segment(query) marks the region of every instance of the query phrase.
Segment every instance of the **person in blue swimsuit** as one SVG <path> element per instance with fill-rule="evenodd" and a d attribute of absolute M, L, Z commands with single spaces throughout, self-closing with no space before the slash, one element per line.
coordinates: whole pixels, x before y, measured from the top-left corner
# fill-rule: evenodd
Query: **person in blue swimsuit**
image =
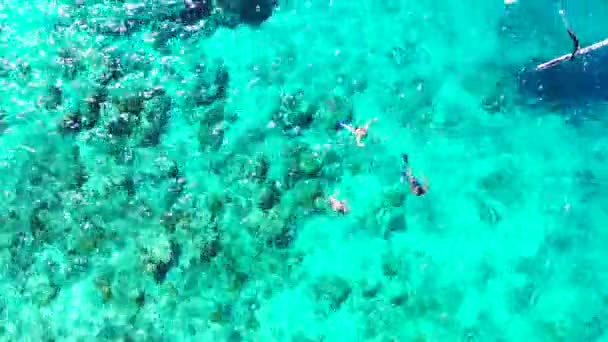
<path fill-rule="evenodd" d="M 402 174 L 401 181 L 403 184 L 406 180 L 408 184 L 412 193 L 417 196 L 421 196 L 427 193 L 429 188 L 427 179 L 424 177 L 424 183 L 420 182 L 418 178 L 413 175 L 411 168 L 409 165 L 409 159 L 407 154 L 401 154 L 405 165 L 405 170 Z"/>

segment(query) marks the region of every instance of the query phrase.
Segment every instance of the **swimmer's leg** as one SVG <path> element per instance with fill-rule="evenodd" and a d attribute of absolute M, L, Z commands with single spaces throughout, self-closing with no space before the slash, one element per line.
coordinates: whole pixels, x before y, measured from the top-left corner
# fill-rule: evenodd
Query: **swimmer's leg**
<path fill-rule="evenodd" d="M 369 129 L 370 124 L 375 122 L 379 119 L 376 117 L 366 122 L 364 126 L 365 129 Z"/>
<path fill-rule="evenodd" d="M 342 121 L 338 121 L 336 126 L 338 127 L 336 128 L 341 128 L 339 127 L 346 129 L 351 133 L 354 134 L 355 130 L 356 129 L 345 121 L 343 119 Z"/>

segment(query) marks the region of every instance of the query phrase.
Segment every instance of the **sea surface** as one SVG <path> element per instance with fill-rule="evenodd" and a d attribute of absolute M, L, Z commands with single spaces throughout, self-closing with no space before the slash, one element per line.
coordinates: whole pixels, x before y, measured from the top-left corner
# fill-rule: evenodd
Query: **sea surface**
<path fill-rule="evenodd" d="M 608 341 L 608 47 L 538 73 L 537 64 L 571 52 L 573 47 L 558 11 L 562 10 L 584 47 L 608 37 L 608 3 L 602 0 L 559 1 L 437 0 L 97 0 L 0 0 L 0 341 L 242 341 L 347 342 Z M 409 185 L 414 178 L 428 189 L 416 197 Z"/>

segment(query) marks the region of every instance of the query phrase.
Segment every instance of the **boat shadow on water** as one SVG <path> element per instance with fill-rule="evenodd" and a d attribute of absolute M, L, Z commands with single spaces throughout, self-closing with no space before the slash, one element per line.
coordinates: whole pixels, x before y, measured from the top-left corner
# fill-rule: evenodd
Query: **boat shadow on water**
<path fill-rule="evenodd" d="M 559 110 L 565 115 L 567 120 L 573 123 L 591 119 L 607 119 L 596 117 L 597 109 L 608 105 L 608 46 L 582 55 L 577 55 L 572 61 L 566 61 L 544 70 L 536 70 L 536 65 L 531 65 L 520 71 L 517 75 L 520 93 L 525 98 L 528 105 L 551 108 L 551 111 Z"/>

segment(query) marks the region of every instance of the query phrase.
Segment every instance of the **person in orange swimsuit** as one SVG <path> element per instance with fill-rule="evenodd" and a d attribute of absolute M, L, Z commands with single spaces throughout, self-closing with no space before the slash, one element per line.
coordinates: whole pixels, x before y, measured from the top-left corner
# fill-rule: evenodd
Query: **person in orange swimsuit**
<path fill-rule="evenodd" d="M 337 197 L 339 193 L 339 191 L 335 191 L 328 199 L 329 203 L 331 206 L 332 210 L 336 212 L 341 214 L 345 214 L 349 212 L 350 208 L 348 207 L 347 200 L 338 200 Z"/>
<path fill-rule="evenodd" d="M 356 140 L 357 146 L 362 147 L 366 146 L 362 141 L 367 135 L 369 130 L 369 126 L 374 122 L 379 119 L 376 117 L 366 122 L 363 126 L 355 127 L 343 121 L 338 122 L 339 126 L 346 129 L 355 136 Z"/>

